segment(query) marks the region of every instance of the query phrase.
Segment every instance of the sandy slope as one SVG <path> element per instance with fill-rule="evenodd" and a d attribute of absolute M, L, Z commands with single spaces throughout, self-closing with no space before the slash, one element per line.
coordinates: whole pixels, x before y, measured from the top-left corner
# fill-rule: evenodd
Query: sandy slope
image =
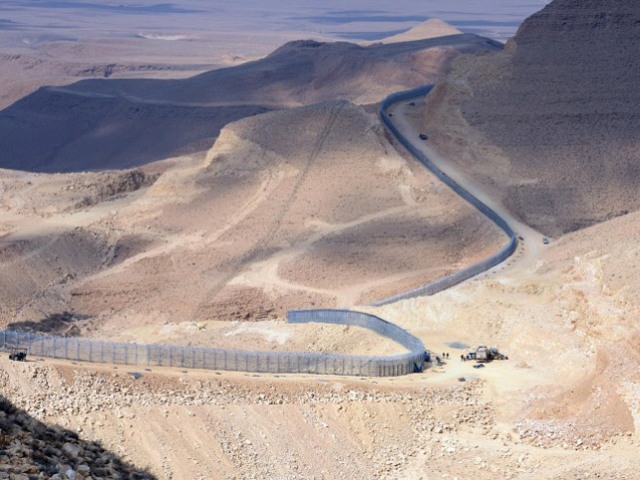
<path fill-rule="evenodd" d="M 4 133 L 0 138 L 0 167 L 39 172 L 72 172 L 133 167 L 161 159 L 204 151 L 210 147 L 224 124 L 274 109 L 311 104 L 329 100 L 344 99 L 360 104 L 376 103 L 393 91 L 435 81 L 443 77 L 452 58 L 461 52 L 495 51 L 501 47 L 499 43 L 473 35 L 455 35 L 417 41 L 364 47 L 344 42 L 330 43 L 299 41 L 286 44 L 262 59 L 181 79 L 127 79 L 87 80 L 61 88 L 42 88 L 0 111 L 0 127 Z M 44 66 L 36 69 L 32 77 L 35 81 Z M 20 71 L 20 57 L 13 63 Z M 55 80 L 57 86 L 68 76 Z"/>
<path fill-rule="evenodd" d="M 533 263 L 469 282 L 432 297 L 409 300 L 371 310 L 419 335 L 432 351 L 452 354 L 445 366 L 400 379 L 363 379 L 258 375 L 157 369 L 134 381 L 122 367 L 77 365 L 50 361 L 16 364 L 0 358 L 0 390 L 35 417 L 61 423 L 91 439 L 98 439 L 136 465 L 149 468 L 161 478 L 472 478 L 635 479 L 640 468 L 637 455 L 640 395 L 638 313 L 640 216 L 633 213 L 555 239 Z M 345 102 L 332 103 L 252 117 L 229 125 L 207 156 L 187 156 L 145 166 L 145 182 L 120 171 L 77 175 L 44 175 L 3 172 L 0 232 L 4 319 L 40 318 L 64 308 L 96 317 L 79 325 L 87 335 L 187 340 L 204 326 L 210 336 L 229 334 L 235 342 L 253 341 L 265 349 L 310 344 L 313 348 L 368 352 L 393 347 L 328 329 L 291 332 L 279 323 L 260 323 L 247 328 L 193 320 L 220 318 L 262 318 L 287 307 L 366 301 L 369 295 L 406 289 L 409 284 L 462 264 L 496 249 L 495 232 L 416 165 L 394 151 L 372 113 Z M 509 162 L 486 162 L 459 146 L 479 139 L 477 130 L 468 130 L 457 109 L 448 112 L 454 128 L 445 134 L 436 123 L 426 123 L 432 147 L 446 160 L 455 152 L 487 174 L 508 174 Z M 460 352 L 446 345 L 451 341 L 499 346 L 511 359 L 477 370 L 457 358 Z M 451 98 L 463 98 L 466 85 L 449 82 L 427 99 L 442 114 Z M 501 186 L 485 181 L 481 189 L 500 199 Z M 467 238 L 468 250 L 448 247 L 452 239 Z M 500 152 L 484 143 L 485 153 Z M 484 61 L 466 60 L 481 69 Z"/>
<path fill-rule="evenodd" d="M 450 35 L 456 35 L 462 33 L 460 30 L 437 18 L 431 18 L 405 32 L 385 38 L 381 40 L 384 43 L 393 43 L 419 40 L 427 38 L 440 37 Z"/>
<path fill-rule="evenodd" d="M 474 280 L 432 297 L 409 300 L 371 310 L 411 330 L 436 352 L 447 351 L 452 355 L 446 365 L 404 378 L 362 380 L 336 377 L 274 376 L 154 369 L 137 382 L 119 369 L 56 363 L 17 365 L 0 360 L 7 375 L 0 376 L 0 386 L 38 418 L 60 422 L 90 439 L 98 439 L 136 465 L 148 467 L 161 478 L 353 478 L 433 478 L 578 479 L 587 478 L 634 479 L 639 469 L 637 429 L 640 424 L 637 339 L 640 335 L 635 320 L 640 312 L 636 293 L 640 280 L 633 255 L 638 254 L 639 214 L 631 214 L 564 237 L 550 245 L 527 271 L 505 273 L 495 278 Z M 498 345 L 510 358 L 478 370 L 456 358 L 460 352 L 445 345 L 453 341 Z"/>
<path fill-rule="evenodd" d="M 119 193 L 95 185 L 118 184 L 118 174 L 32 175 L 11 183 L 4 200 L 3 214 L 10 234 L 2 238 L 7 255 L 20 247 L 23 256 L 3 260 L 7 286 L 18 270 L 30 272 L 28 287 L 14 282 L 3 308 L 15 320 L 37 319 L 67 310 L 93 318 L 84 328 L 99 336 L 122 335 L 122 328 L 169 322 L 282 318 L 286 309 L 320 306 L 346 306 L 370 302 L 420 285 L 485 256 L 504 241 L 496 228 L 434 180 L 420 165 L 399 155 L 388 142 L 375 115 L 346 102 L 336 102 L 253 117 L 229 125 L 205 158 L 182 158 L 147 169 L 146 182 Z M 93 250 L 76 257 L 80 265 L 70 264 L 65 253 L 83 248 L 77 237 L 82 234 L 94 239 Z M 63 244 L 49 239 L 49 229 L 66 239 L 68 230 L 78 232 Z M 55 200 L 60 187 L 65 192 Z"/>

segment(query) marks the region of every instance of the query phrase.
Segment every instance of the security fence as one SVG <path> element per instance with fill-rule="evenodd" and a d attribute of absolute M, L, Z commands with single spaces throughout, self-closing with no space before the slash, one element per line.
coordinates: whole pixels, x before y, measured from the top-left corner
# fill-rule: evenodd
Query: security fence
<path fill-rule="evenodd" d="M 171 367 L 263 373 L 299 373 L 360 376 L 399 376 L 422 370 L 425 356 L 425 348 L 420 340 L 399 327 L 375 316 L 359 312 L 336 310 L 289 311 L 288 323 L 327 323 L 368 328 L 397 342 L 409 350 L 409 352 L 392 356 L 366 356 L 295 352 L 265 352 L 182 346 L 168 346 L 153 344 L 118 343 L 71 337 L 58 337 L 8 330 L 0 330 L 0 348 L 7 350 L 14 348 L 27 348 L 30 355 L 68 360 L 150 367 Z"/>
<path fill-rule="evenodd" d="M 427 85 L 415 89 L 390 95 L 382 102 L 379 112 L 381 119 L 397 139 L 412 155 L 449 187 L 471 204 L 492 221 L 509 237 L 509 243 L 493 255 L 466 268 L 426 285 L 402 294 L 374 303 L 374 307 L 384 305 L 405 299 L 434 294 L 458 284 L 488 270 L 504 261 L 514 253 L 517 247 L 517 238 L 515 233 L 506 221 L 496 212 L 452 179 L 435 165 L 399 131 L 387 113 L 388 107 L 395 103 L 424 96 L 431 91 L 434 85 Z"/>

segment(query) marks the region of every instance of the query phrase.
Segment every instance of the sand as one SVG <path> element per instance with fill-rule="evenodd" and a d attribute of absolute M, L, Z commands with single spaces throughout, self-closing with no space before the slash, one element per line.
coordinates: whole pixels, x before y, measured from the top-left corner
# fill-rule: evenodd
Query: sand
<path fill-rule="evenodd" d="M 97 440 L 121 458 L 162 478 L 429 478 L 528 479 L 637 478 L 640 391 L 638 329 L 640 277 L 637 266 L 640 214 L 632 212 L 571 233 L 561 234 L 509 260 L 511 264 L 432 297 L 413 299 L 379 308 L 362 307 L 417 334 L 433 352 L 451 354 L 445 365 L 402 378 L 375 379 L 300 375 L 268 375 L 153 368 L 136 381 L 121 365 L 84 365 L 48 359 L 19 364 L 0 358 L 0 391 L 35 418 L 65 426 L 87 440 Z M 264 349 L 394 353 L 398 347 L 350 328 L 286 326 L 280 319 L 287 307 L 367 303 L 370 298 L 403 290 L 479 258 L 500 247 L 501 238 L 491 226 L 391 143 L 372 110 L 344 100 L 251 116 L 226 125 L 209 151 L 156 160 L 132 171 L 55 174 L 2 171 L 0 206 L 0 289 L 3 323 L 43 318 L 66 309 L 76 316 L 67 321 L 87 336 L 168 343 L 250 345 Z M 429 147 L 444 161 L 473 166 L 485 175 L 476 188 L 508 207 L 502 182 L 510 170 L 510 157 L 469 126 L 457 105 L 469 97 L 464 75 L 439 86 L 425 102 L 444 117 L 421 117 L 399 108 L 409 128 L 429 132 Z M 499 347 L 510 358 L 475 370 L 472 362 L 461 362 L 451 342 Z M 508 62 L 508 57 L 462 59 L 453 69 L 489 78 L 495 62 Z"/>

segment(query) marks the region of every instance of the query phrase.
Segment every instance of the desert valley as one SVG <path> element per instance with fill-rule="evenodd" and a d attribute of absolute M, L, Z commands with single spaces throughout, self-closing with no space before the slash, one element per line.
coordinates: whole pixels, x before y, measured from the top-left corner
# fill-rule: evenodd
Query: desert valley
<path fill-rule="evenodd" d="M 416 3 L 354 5 L 301 3 L 298 14 L 260 4 L 233 7 L 191 0 L 182 4 L 45 2 L 35 7 L 18 0 L 0 5 L 0 340 L 5 349 L 0 358 L 0 477 L 13 480 L 115 478 L 200 479 L 640 479 L 640 195 L 640 106 L 637 87 L 640 5 L 612 0 L 556 0 L 497 6 L 493 15 L 434 0 L 428 13 L 414 11 Z M 14 330 L 38 338 L 134 344 L 286 354 L 301 352 L 324 360 L 324 368 L 188 368 L 188 363 L 131 361 L 85 362 L 68 354 L 38 356 L 35 342 L 24 363 L 8 359 Z M 426 348 L 429 360 L 407 375 L 355 376 L 327 372 L 330 355 L 375 362 L 406 357 L 408 348 L 389 335 L 348 324 L 286 322 L 289 310 L 345 309 L 379 317 L 405 330 Z M 478 364 L 464 357 L 481 344 L 497 348 L 509 359 Z M 384 103 L 387 96 L 433 84 L 429 91 Z"/>

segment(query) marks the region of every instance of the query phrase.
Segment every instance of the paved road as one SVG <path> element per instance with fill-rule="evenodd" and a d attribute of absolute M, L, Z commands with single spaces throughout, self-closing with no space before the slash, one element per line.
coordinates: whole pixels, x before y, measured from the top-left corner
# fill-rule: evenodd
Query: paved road
<path fill-rule="evenodd" d="M 543 242 L 544 235 L 526 225 L 513 216 L 497 199 L 493 197 L 483 188 L 468 177 L 457 167 L 444 159 L 433 149 L 429 145 L 428 140 L 423 140 L 419 138 L 420 133 L 407 114 L 408 109 L 424 108 L 423 98 L 419 97 L 394 103 L 387 109 L 387 113 L 392 113 L 391 121 L 401 133 L 439 169 L 483 203 L 493 210 L 506 221 L 519 238 L 518 248 L 514 254 L 501 264 L 489 270 L 483 275 L 492 275 L 499 271 L 506 271 L 513 272 L 524 271 L 534 266 L 540 252 L 545 246 Z"/>

